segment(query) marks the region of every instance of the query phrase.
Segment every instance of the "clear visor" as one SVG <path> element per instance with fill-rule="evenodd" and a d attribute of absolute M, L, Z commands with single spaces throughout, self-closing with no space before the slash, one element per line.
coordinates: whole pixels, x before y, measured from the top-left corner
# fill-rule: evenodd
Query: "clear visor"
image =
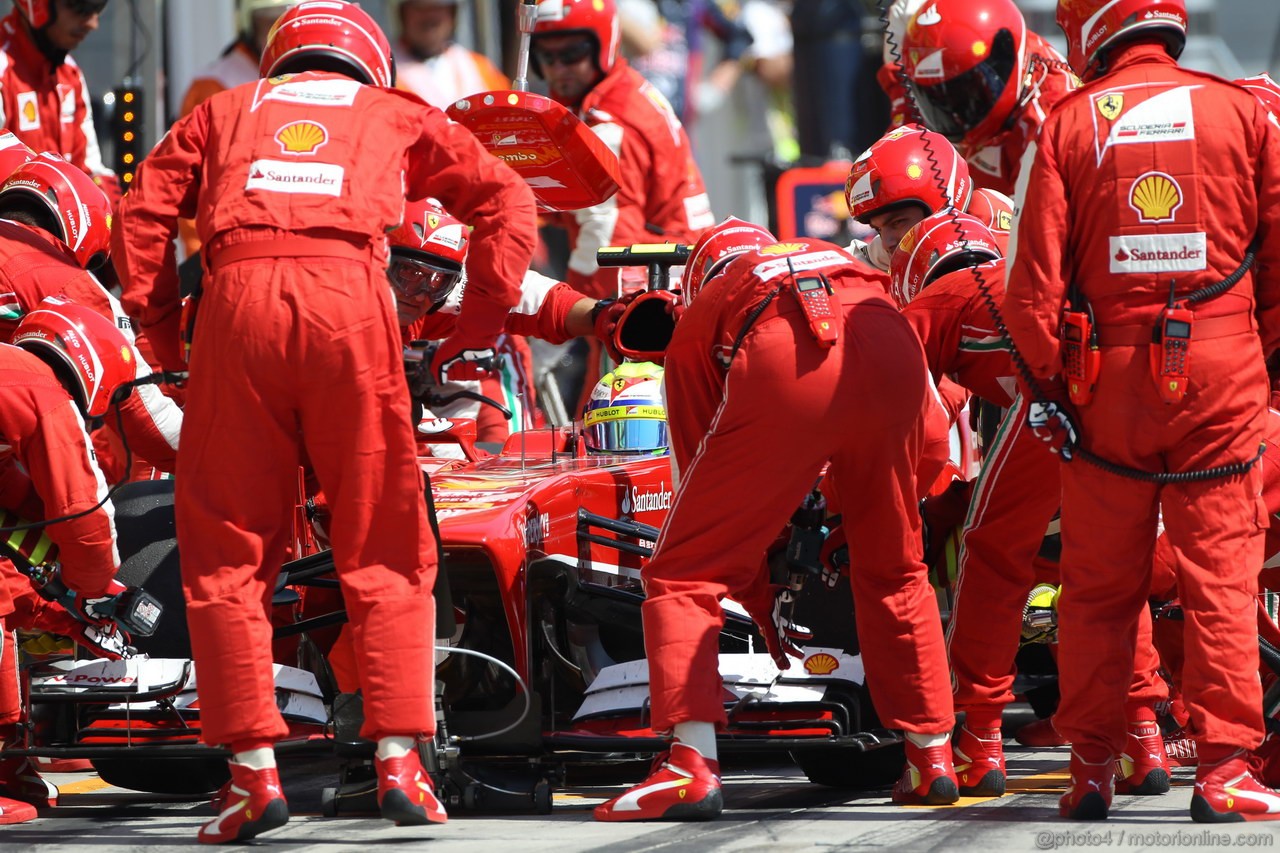
<path fill-rule="evenodd" d="M 420 259 L 401 256 L 393 256 L 387 271 L 388 278 L 397 297 L 402 300 L 419 305 L 427 303 L 438 304 L 445 300 L 457 284 L 461 275 L 460 271 L 450 270 Z"/>
<path fill-rule="evenodd" d="M 662 420 L 632 418 L 603 421 L 585 427 L 585 438 L 587 446 L 592 451 L 604 453 L 661 453 L 667 451 L 667 422 Z"/>

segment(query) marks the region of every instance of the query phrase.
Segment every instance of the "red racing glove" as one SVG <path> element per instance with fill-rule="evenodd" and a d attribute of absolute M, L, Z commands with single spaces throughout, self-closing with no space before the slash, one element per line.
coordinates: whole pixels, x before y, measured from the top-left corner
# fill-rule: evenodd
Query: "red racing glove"
<path fill-rule="evenodd" d="M 612 332 L 612 345 L 618 354 L 633 361 L 650 361 L 661 364 L 679 318 L 686 308 L 679 292 L 668 290 L 639 291 L 634 297 L 624 297 L 619 303 L 627 302 Z"/>
<path fill-rule="evenodd" d="M 1064 461 L 1070 461 L 1072 457 L 1072 448 L 1078 444 L 1079 433 L 1069 408 L 1066 404 L 1052 401 L 1036 401 L 1028 403 L 1027 416 L 1027 424 L 1034 434 L 1049 445 L 1051 451 L 1060 455 Z"/>
<path fill-rule="evenodd" d="M 433 357 L 430 368 L 432 375 L 437 382 L 476 380 L 491 373 L 495 368 L 497 360 L 496 352 L 492 344 L 487 345 L 479 345 L 469 342 L 457 335 L 453 335 L 440 344 Z"/>
<path fill-rule="evenodd" d="M 791 666 L 789 657 L 803 659 L 804 653 L 795 643 L 811 640 L 813 636 L 810 630 L 791 621 L 789 617 L 792 599 L 792 591 L 784 585 L 767 584 L 759 592 L 737 599 L 755 623 L 765 641 L 768 652 L 779 670 L 788 670 Z"/>

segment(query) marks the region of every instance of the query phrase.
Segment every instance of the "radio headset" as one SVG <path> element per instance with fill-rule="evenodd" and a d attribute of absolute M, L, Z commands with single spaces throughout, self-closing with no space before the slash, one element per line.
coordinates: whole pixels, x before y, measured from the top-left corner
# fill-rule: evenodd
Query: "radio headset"
<path fill-rule="evenodd" d="M 1175 301 L 1171 291 L 1170 304 L 1163 309 L 1153 333 L 1151 356 L 1154 371 L 1170 377 L 1176 388 L 1166 393 L 1162 387 L 1162 399 L 1171 403 L 1174 393 L 1179 400 L 1186 389 L 1186 354 L 1191 332 L 1187 306 L 1219 295 L 1235 285 L 1253 264 L 1256 246 L 1250 245 L 1238 269 L 1226 278 Z M 1077 376 L 1087 403 L 1101 363 L 1092 311 L 1083 307 L 1068 312 L 1062 329 L 1064 370 L 1069 388 Z M 1247 473 L 1265 452 L 1265 442 L 1251 459 L 1198 470 L 1179 472 L 1153 472 L 1132 468 L 1098 456 L 1077 444 L 1071 445 L 1071 457 L 1062 460 L 1069 463 L 1077 457 L 1113 475 L 1156 484 L 1200 482 Z M 980 295 L 992 318 L 998 332 L 1007 343 L 1012 363 L 1036 401 L 1050 400 L 1016 347 L 996 303 L 979 261 L 974 260 L 971 267 Z M 926 127 L 910 80 L 906 76 L 901 49 L 889 25 L 888 9 L 893 0 L 876 0 L 879 17 L 891 55 L 898 65 L 897 76 L 906 93 L 911 121 Z M 928 135 L 921 135 L 922 146 L 933 177 L 946 195 L 947 182 Z M 968 244 L 957 208 L 953 205 L 948 208 L 963 243 Z M 1032 54 L 1029 67 L 1061 65 L 1058 61 Z"/>

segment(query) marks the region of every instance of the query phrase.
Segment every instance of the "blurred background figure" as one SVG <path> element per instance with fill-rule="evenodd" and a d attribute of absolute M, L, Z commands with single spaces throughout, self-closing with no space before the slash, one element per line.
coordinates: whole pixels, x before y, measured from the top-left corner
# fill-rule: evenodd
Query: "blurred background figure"
<path fill-rule="evenodd" d="M 284 11 L 296 4 L 299 0 L 238 0 L 236 12 L 237 33 L 234 41 L 225 48 L 220 56 L 204 68 L 188 86 L 180 108 L 180 117 L 188 114 L 200 103 L 217 93 L 259 78 L 259 60 L 271 27 Z"/>
<path fill-rule="evenodd" d="M 443 109 L 459 99 L 478 92 L 509 88 L 509 81 L 488 58 L 455 42 L 459 5 L 467 0 L 396 0 L 395 5 L 400 35 L 393 48 L 398 78 L 397 86 L 413 92 L 431 104 Z"/>

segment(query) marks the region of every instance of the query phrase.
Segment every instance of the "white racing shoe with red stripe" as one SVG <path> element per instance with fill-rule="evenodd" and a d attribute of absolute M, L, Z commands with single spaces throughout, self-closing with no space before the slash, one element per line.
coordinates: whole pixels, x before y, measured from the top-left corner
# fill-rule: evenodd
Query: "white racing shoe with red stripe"
<path fill-rule="evenodd" d="M 723 805 L 718 762 L 705 759 L 695 748 L 677 741 L 672 744 L 670 751 L 659 759 L 655 768 L 645 780 L 612 800 L 596 807 L 594 814 L 596 820 L 605 821 L 677 820 L 695 821 L 715 819 L 721 813 Z"/>

